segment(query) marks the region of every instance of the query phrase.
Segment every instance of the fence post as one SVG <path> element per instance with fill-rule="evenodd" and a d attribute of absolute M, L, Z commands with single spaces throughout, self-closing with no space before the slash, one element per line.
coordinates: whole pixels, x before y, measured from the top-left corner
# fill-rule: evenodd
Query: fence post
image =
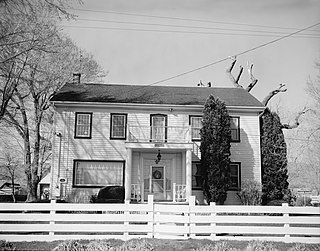
<path fill-rule="evenodd" d="M 196 197 L 194 196 L 190 196 L 189 199 L 189 234 L 190 238 L 193 238 L 197 235 L 194 233 L 196 224 L 195 221 L 195 211 L 196 213 L 195 207 L 195 203 Z"/>
<path fill-rule="evenodd" d="M 211 221 L 210 224 L 211 228 L 211 232 L 210 234 L 211 240 L 215 240 L 216 238 L 216 203 L 214 202 L 210 202 Z"/>
<path fill-rule="evenodd" d="M 50 205 L 50 223 L 49 221 L 50 228 L 49 235 L 52 236 L 54 235 L 54 231 L 53 227 L 54 229 L 55 219 L 55 214 L 56 210 L 55 206 L 56 204 L 56 200 L 51 200 Z"/>
<path fill-rule="evenodd" d="M 129 234 L 128 230 L 129 226 L 129 212 L 130 202 L 129 200 L 125 200 L 125 204 L 124 217 L 124 239 L 127 240 L 129 239 Z"/>
<path fill-rule="evenodd" d="M 176 183 L 173 183 L 173 202 L 176 202 Z"/>
<path fill-rule="evenodd" d="M 288 243 L 289 241 L 290 243 L 290 237 L 289 230 L 290 232 L 289 217 L 289 208 L 288 203 L 282 203 L 282 207 L 284 222 L 285 222 L 284 227 L 284 234 L 285 232 L 284 242 Z"/>
<path fill-rule="evenodd" d="M 148 214 L 151 214 L 151 221 L 148 222 L 149 227 L 149 229 L 151 225 L 151 232 L 147 232 L 149 233 L 147 234 L 149 238 L 153 238 L 154 236 L 154 212 L 155 214 L 154 209 L 154 196 L 152 195 L 148 195 Z"/>

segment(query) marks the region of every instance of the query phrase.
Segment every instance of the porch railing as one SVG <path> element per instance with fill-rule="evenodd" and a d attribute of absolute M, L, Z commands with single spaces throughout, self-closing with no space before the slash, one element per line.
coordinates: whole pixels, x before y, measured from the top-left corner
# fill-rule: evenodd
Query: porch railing
<path fill-rule="evenodd" d="M 173 183 L 173 202 L 185 202 L 186 200 L 186 185 L 184 185 Z"/>
<path fill-rule="evenodd" d="M 141 189 L 141 185 L 139 184 L 131 184 L 131 200 L 134 201 L 140 202 L 142 198 Z"/>
<path fill-rule="evenodd" d="M 132 125 L 128 125 L 128 142 L 145 142 L 166 143 L 164 142 L 171 143 L 191 143 L 191 131 L 189 126 L 182 127 L 170 126 L 165 126 L 161 127 L 157 126 L 148 126 Z"/>
<path fill-rule="evenodd" d="M 186 185 L 179 184 L 173 183 L 173 202 L 185 202 L 186 200 Z M 142 192 L 141 194 L 142 189 L 140 184 L 131 184 L 131 200 L 134 201 L 140 202 L 142 199 Z"/>

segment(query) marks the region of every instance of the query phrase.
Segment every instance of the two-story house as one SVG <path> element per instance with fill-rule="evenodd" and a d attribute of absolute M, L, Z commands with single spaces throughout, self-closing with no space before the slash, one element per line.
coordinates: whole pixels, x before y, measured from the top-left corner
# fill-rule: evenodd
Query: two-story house
<path fill-rule="evenodd" d="M 240 202 L 237 194 L 243 181 L 247 179 L 261 181 L 260 135 L 259 122 L 259 115 L 265 108 L 256 98 L 241 88 L 187 87 L 152 86 L 134 85 L 67 83 L 60 90 L 51 100 L 55 108 L 54 125 L 55 135 L 53 139 L 52 172 L 52 178 L 51 193 L 57 193 L 63 196 L 70 193 L 74 190 L 82 190 L 91 191 L 93 195 L 103 186 L 121 185 L 125 187 L 125 200 L 146 201 L 148 195 L 153 194 L 155 200 L 173 202 L 182 201 L 194 194 L 199 202 L 203 203 L 203 193 L 201 189 L 201 177 L 199 173 L 199 166 L 201 155 L 199 148 L 201 121 L 204 103 L 210 94 L 225 102 L 230 115 L 232 135 L 231 156 L 231 168 L 232 184 L 225 204 L 236 204 Z"/>

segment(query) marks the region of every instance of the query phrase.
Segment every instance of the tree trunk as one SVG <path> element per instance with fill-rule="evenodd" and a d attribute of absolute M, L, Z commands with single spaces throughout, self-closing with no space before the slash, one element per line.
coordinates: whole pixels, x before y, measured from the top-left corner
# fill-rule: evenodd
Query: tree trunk
<path fill-rule="evenodd" d="M 14 171 L 11 176 L 12 191 L 12 194 L 13 202 L 16 203 L 15 192 L 15 187 L 14 184 L 15 186 L 14 179 L 15 181 L 14 173 Z"/>

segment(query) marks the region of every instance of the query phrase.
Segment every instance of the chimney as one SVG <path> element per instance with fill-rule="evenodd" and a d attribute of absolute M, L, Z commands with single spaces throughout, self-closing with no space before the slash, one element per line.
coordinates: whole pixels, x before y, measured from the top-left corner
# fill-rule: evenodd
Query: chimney
<path fill-rule="evenodd" d="M 81 74 L 82 73 L 73 73 L 73 83 L 76 84 L 80 84 Z"/>

